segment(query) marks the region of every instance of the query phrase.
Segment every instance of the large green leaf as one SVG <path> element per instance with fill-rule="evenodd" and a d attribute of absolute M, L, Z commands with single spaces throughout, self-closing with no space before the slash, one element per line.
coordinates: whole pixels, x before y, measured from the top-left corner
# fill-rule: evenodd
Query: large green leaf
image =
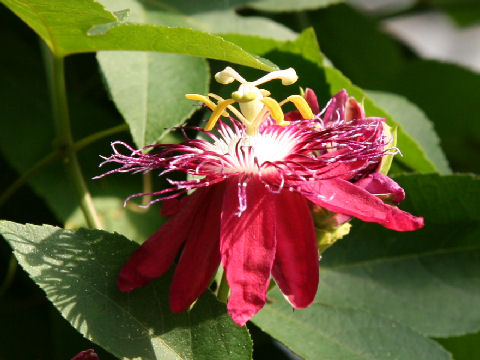
<path fill-rule="evenodd" d="M 480 330 L 480 309 L 476 305 L 480 299 L 479 263 L 480 249 L 479 235 L 480 227 L 480 179 L 471 176 L 410 175 L 395 178 L 405 189 L 407 195 L 406 208 L 415 214 L 424 216 L 426 225 L 424 229 L 410 233 L 395 233 L 371 224 L 358 225 L 346 241 L 328 251 L 325 255 L 325 265 L 333 278 L 325 277 L 324 294 L 331 293 L 325 297 L 332 299 L 338 295 L 334 295 L 342 286 L 335 285 L 335 291 L 331 284 L 335 277 L 343 278 L 347 284 L 352 278 L 352 274 L 363 279 L 363 289 L 372 288 L 376 294 L 368 294 L 352 284 L 350 295 L 345 295 L 343 302 L 348 298 L 355 298 L 354 304 L 359 307 L 373 310 L 397 320 L 428 336 L 445 337 L 474 332 Z M 458 312 L 459 308 L 470 310 Z"/>
<path fill-rule="evenodd" d="M 246 0 L 220 1 L 199 1 L 193 2 L 189 0 L 159 0 L 154 2 L 147 0 L 101 0 L 100 2 L 109 10 L 115 13 L 124 9 L 129 9 L 128 23 L 146 23 L 165 26 L 190 28 L 209 33 L 238 33 L 254 35 L 260 35 L 277 39 L 292 39 L 296 37 L 295 33 L 287 27 L 264 17 L 238 15 L 237 10 L 250 2 Z"/>
<path fill-rule="evenodd" d="M 0 66 L 5 69 L 0 86 L 0 94 L 4 103 L 0 110 L 0 150 L 5 158 L 21 175 L 55 148 L 55 134 L 41 56 L 36 39 L 32 35 L 30 43 L 17 26 L 24 27 L 13 15 L 7 14 L 0 23 L 0 29 L 10 34 L 2 44 L 4 51 L 0 60 Z M 123 201 L 129 194 L 142 192 L 142 176 L 116 176 L 94 181 L 91 178 L 102 173 L 98 166 L 101 160 L 99 156 L 111 154 L 110 141 L 120 139 L 132 142 L 124 133 L 109 136 L 78 152 L 88 187 L 94 196 L 94 201 L 105 229 L 119 232 L 139 242 L 143 241 L 161 225 L 163 220 L 157 207 L 153 207 L 142 213 L 123 207 Z M 96 64 L 90 59 L 77 57 L 69 59 L 66 64 L 72 125 L 75 139 L 79 139 L 104 129 L 117 125 L 121 122 L 101 90 L 102 84 L 96 72 Z M 83 222 L 75 190 L 69 182 L 60 159 L 38 172 L 30 181 L 36 193 L 43 197 L 59 220 L 73 227 L 81 226 Z M 154 186 L 160 186 L 154 177 Z"/>
<path fill-rule="evenodd" d="M 451 359 L 448 353 L 435 342 L 424 337 L 411 329 L 385 317 L 375 315 L 367 311 L 321 301 L 317 301 L 305 310 L 297 310 L 293 311 L 278 289 L 268 293 L 269 304 L 253 318 L 255 324 L 305 359 L 346 360 L 383 360 L 387 359 L 410 360 L 444 360 Z"/>
<path fill-rule="evenodd" d="M 437 341 L 450 352 L 453 356 L 455 360 L 469 360 L 476 359 L 480 358 L 480 331 L 479 333 L 464 335 L 464 336 L 448 338 L 444 339 L 438 339 Z"/>
<path fill-rule="evenodd" d="M 480 261 L 480 180 L 471 176 L 410 175 L 396 178 L 405 188 L 409 200 L 405 205 L 413 214 L 425 216 L 425 229 L 409 233 L 392 232 L 375 224 L 355 223 L 350 235 L 326 251 L 320 264 L 320 283 L 314 305 L 309 309 L 292 311 L 277 292 L 271 294 L 271 303 L 253 319 L 256 324 L 301 355 L 310 358 L 342 359 L 346 357 L 370 359 L 385 359 L 391 357 L 402 359 L 446 359 L 450 357 L 424 336 L 445 337 L 479 331 L 480 327 Z M 341 355 L 329 355 L 336 346 L 343 348 Z M 371 340 L 382 345 L 381 350 L 371 345 Z M 315 342 L 313 333 L 323 339 Z"/>
<path fill-rule="evenodd" d="M 102 5 L 92 0 L 80 0 L 72 2 L 54 2 L 42 0 L 27 1 L 23 0 L 4 0 L 3 3 L 32 28 L 48 45 L 56 56 L 64 56 L 75 53 L 88 52 L 94 52 L 100 50 L 136 50 L 165 52 L 182 54 L 228 61 L 265 70 L 272 70 L 272 64 L 261 60 L 249 54 L 239 47 L 217 36 L 188 28 L 135 24 L 124 23 L 111 13 L 105 10 Z"/>
<path fill-rule="evenodd" d="M 480 87 L 480 75 L 456 65 L 427 60 L 419 60 L 406 63 L 396 77 L 385 88 L 389 91 L 403 95 L 420 107 L 434 123 L 442 141 L 443 147 L 453 169 L 457 171 L 472 171 L 476 173 L 480 173 L 480 157 L 474 155 L 480 151 L 480 123 L 477 118 L 475 109 L 478 105 L 477 91 Z"/>
<path fill-rule="evenodd" d="M 191 115 L 195 111 L 194 103 L 183 96 L 187 93 L 197 93 L 204 94 L 208 92 L 209 76 L 208 65 L 204 59 L 189 57 L 181 55 L 147 52 L 108 52 L 102 51 L 97 56 L 113 100 L 129 125 L 132 136 L 137 146 L 141 147 L 154 143 L 160 139 L 173 127 L 178 125 Z"/>
<path fill-rule="evenodd" d="M 480 241 L 480 179 L 470 176 L 411 175 L 395 178 L 405 188 L 409 201 L 404 202 L 405 208 L 415 214 L 425 216 L 425 229 L 409 233 L 395 232 L 382 228 L 378 225 L 356 222 L 348 236 L 327 250 L 323 255 L 318 293 L 312 310 L 291 311 L 274 292 L 271 297 L 276 300 L 254 319 L 255 323 L 301 354 L 304 348 L 312 347 L 307 340 L 312 327 L 322 334 L 328 344 L 340 343 L 345 347 L 358 349 L 359 338 L 363 340 L 365 348 L 377 335 L 378 327 L 375 322 L 390 324 L 380 327 L 384 337 L 392 339 L 407 332 L 413 336 L 409 340 L 393 341 L 385 348 L 383 356 L 367 355 L 367 359 L 385 359 L 387 351 L 396 358 L 409 358 L 404 353 L 406 347 L 417 346 L 418 355 L 410 358 L 442 359 L 447 357 L 434 344 L 422 336 L 441 337 L 456 336 L 471 332 L 477 332 L 480 328 Z M 357 321 L 347 320 L 342 323 L 342 333 L 334 320 L 323 320 L 333 313 L 349 312 L 352 319 L 361 316 L 366 318 Z M 309 356 L 320 358 L 330 349 L 320 342 Z M 288 326 L 290 332 L 299 335 L 289 339 L 281 329 Z M 378 343 L 387 344 L 385 339 Z"/>
<path fill-rule="evenodd" d="M 326 104 L 331 96 L 342 89 L 346 89 L 350 95 L 364 101 L 364 105 L 368 116 L 376 116 L 386 118 L 389 125 L 393 126 L 398 125 L 398 145 L 401 149 L 404 156 L 396 159 L 409 167 L 420 172 L 446 171 L 444 165 L 441 161 L 438 165 L 429 157 L 437 150 L 429 149 L 428 156 L 423 147 L 439 141 L 432 130 L 427 133 L 420 133 L 416 131 L 409 132 L 402 126 L 402 122 L 395 119 L 369 97 L 363 90 L 356 86 L 339 71 L 331 66 L 325 64 L 325 59 L 318 46 L 315 34 L 311 28 L 304 31 L 298 39 L 294 41 L 281 42 L 268 39 L 262 39 L 239 35 L 225 35 L 223 36 L 250 51 L 269 58 L 282 68 L 293 66 L 296 70 L 300 78 L 298 82 L 298 86 L 313 88 L 319 97 L 320 104 Z M 274 94 L 280 93 L 286 89 L 275 88 Z M 439 156 L 435 154 L 433 158 L 437 161 Z"/>
<path fill-rule="evenodd" d="M 116 277 L 121 266 L 136 246 L 121 235 L 95 230 L 85 230 L 71 231 L 49 226 L 22 225 L 2 220 L 0 224 L 0 232 L 11 245 L 19 262 L 37 284 L 46 292 L 47 296 L 71 324 L 85 336 L 119 357 L 131 359 L 250 359 L 252 351 L 250 338 L 246 329 L 236 326 L 226 312 L 225 305 L 220 303 L 208 292 L 204 294 L 190 311 L 175 316 L 168 308 L 168 293 L 170 276 L 166 276 L 148 286 L 131 293 L 121 293 L 116 284 Z"/>
<path fill-rule="evenodd" d="M 402 95 L 421 108 L 433 123 L 440 137 L 443 149 L 453 170 L 467 172 L 472 171 L 476 173 L 480 172 L 480 157 L 470 156 L 480 150 L 480 124 L 473 115 L 478 99 L 476 93 L 480 85 L 480 75 L 456 65 L 427 60 L 412 59 L 412 54 L 380 30 L 380 24 L 345 5 L 337 5 L 308 14 L 308 18 L 314 25 L 322 50 L 335 66 L 355 83 L 364 88 L 386 91 Z M 437 162 L 438 159 L 430 158 L 431 154 L 425 149 L 430 160 Z M 342 19 L 342 26 L 338 27 L 338 19 Z M 404 145 L 399 141 L 399 146 L 403 151 Z M 451 0 L 437 1 L 447 3 Z M 475 13 L 472 7 L 470 13 Z"/>

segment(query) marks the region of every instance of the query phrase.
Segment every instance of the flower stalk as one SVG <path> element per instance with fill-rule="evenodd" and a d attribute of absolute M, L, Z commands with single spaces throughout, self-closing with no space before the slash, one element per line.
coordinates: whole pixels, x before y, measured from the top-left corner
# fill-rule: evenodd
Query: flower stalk
<path fill-rule="evenodd" d="M 85 219 L 86 225 L 90 228 L 102 228 L 100 220 L 96 212 L 91 195 L 86 185 L 76 153 L 71 132 L 69 112 L 65 83 L 64 66 L 64 58 L 55 56 L 46 45 L 42 45 L 51 100 L 52 110 L 55 123 L 57 147 L 62 150 L 65 168 L 73 184 L 79 199 L 81 209 Z"/>

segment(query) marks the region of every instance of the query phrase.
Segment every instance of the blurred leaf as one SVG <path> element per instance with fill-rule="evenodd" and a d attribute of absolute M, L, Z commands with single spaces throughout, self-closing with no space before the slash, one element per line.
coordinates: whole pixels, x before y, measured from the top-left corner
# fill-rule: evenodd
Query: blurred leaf
<path fill-rule="evenodd" d="M 335 66 L 355 83 L 364 88 L 386 91 L 402 95 L 422 109 L 433 123 L 442 143 L 442 147 L 452 169 L 456 171 L 473 172 L 480 173 L 480 157 L 471 155 L 480 152 L 480 124 L 473 115 L 478 104 L 477 90 L 480 86 L 480 75 L 455 65 L 428 60 L 419 60 L 391 38 L 381 31 L 378 23 L 344 4 L 326 8 L 309 14 L 309 19 L 315 27 L 322 50 Z M 406 147 L 399 138 L 399 145 L 402 150 Z M 338 26 L 338 19 L 342 19 L 342 26 Z M 429 171 L 426 165 L 422 171 Z M 411 142 L 407 147 L 414 146 Z"/>
<path fill-rule="evenodd" d="M 41 58 L 35 38 L 33 44 L 23 37 L 23 32 L 16 29 L 16 18 L 7 13 L 0 23 L 0 30 L 9 32 L 2 45 L 5 51 L 0 59 L 0 66 L 9 71 L 4 71 L 0 85 L 0 93 L 5 104 L 0 108 L 0 150 L 4 156 L 20 174 L 26 171 L 55 148 L 55 134 L 48 95 Z M 123 207 L 123 201 L 129 194 L 142 192 L 142 176 L 124 176 L 114 177 L 93 181 L 89 179 L 102 173 L 98 168 L 100 161 L 99 154 L 108 155 L 111 151 L 109 142 L 118 139 L 124 139 L 125 134 L 116 134 L 92 144 L 78 153 L 88 186 L 92 193 L 102 221 L 106 229 L 119 232 L 139 242 L 143 241 L 161 225 L 163 220 L 156 206 L 141 214 Z M 93 57 L 82 56 L 71 59 L 66 64 L 70 107 L 73 132 L 78 139 L 118 124 L 120 119 L 112 110 L 102 90 Z M 60 160 L 43 169 L 31 179 L 30 183 L 37 194 L 44 198 L 58 219 L 63 223 L 67 222 L 69 227 L 79 227 L 85 224 L 79 210 L 75 190 L 68 180 Z M 28 202 L 23 205 L 25 211 L 30 211 L 31 206 Z"/>
<path fill-rule="evenodd" d="M 477 0 L 431 0 L 432 5 L 444 11 L 460 26 L 469 26 L 474 24 L 480 22 L 480 5 Z"/>
<path fill-rule="evenodd" d="M 226 311 L 225 305 L 220 303 L 208 292 L 201 297 L 192 310 L 178 315 L 171 313 L 168 304 L 168 290 L 171 276 L 165 276 L 148 286 L 139 289 L 132 293 L 121 293 L 116 284 L 116 278 L 122 264 L 135 249 L 135 245 L 122 236 L 96 230 L 85 230 L 71 231 L 49 226 L 22 225 L 10 222 L 0 221 L 0 231 L 12 247 L 19 262 L 37 284 L 46 292 L 47 296 L 74 327 L 85 336 L 119 357 L 131 359 L 250 359 L 252 351 L 248 330 L 235 325 Z"/>
<path fill-rule="evenodd" d="M 40 0 L 27 1 L 23 0 L 4 0 L 4 4 L 32 28 L 49 46 L 54 54 L 58 56 L 64 56 L 75 53 L 90 52 L 101 50 L 136 50 L 165 52 L 182 54 L 228 61 L 269 71 L 273 69 L 271 64 L 249 54 L 239 47 L 217 36 L 187 28 L 134 24 L 128 24 L 121 21 L 114 25 L 118 20 L 113 14 L 105 10 L 102 5 L 92 0 L 80 0 L 73 2 L 47 2 Z M 108 31 L 102 34 L 98 29 L 98 25 L 102 25 L 103 29 Z M 94 34 L 88 35 L 90 29 Z M 103 25 L 110 24 L 107 28 Z"/>
<path fill-rule="evenodd" d="M 452 354 L 455 360 L 465 360 L 480 359 L 480 333 L 476 333 L 462 336 L 442 339 L 437 339 L 438 342 Z"/>
<path fill-rule="evenodd" d="M 306 14 L 315 31 L 322 51 L 337 68 L 356 84 L 366 89 L 380 89 L 383 84 L 394 76 L 403 63 L 404 58 L 403 49 L 386 34 L 380 31 L 380 25 L 375 20 L 364 15 L 346 4 L 340 4 Z M 342 26 L 337 26 L 341 22 Z"/>
<path fill-rule="evenodd" d="M 294 39 L 296 34 L 287 27 L 265 17 L 253 16 L 242 16 L 237 13 L 237 9 L 242 8 L 252 0 L 231 0 L 227 2 L 222 0 L 200 1 L 193 2 L 189 0 L 159 0 L 154 2 L 147 0 L 103 0 L 99 1 L 110 11 L 115 12 L 124 9 L 129 9 L 128 23 L 146 23 L 165 26 L 190 28 L 209 33 L 238 33 L 254 35 L 260 35 L 277 39 Z"/>
<path fill-rule="evenodd" d="M 405 189 L 408 201 L 402 206 L 416 215 L 424 215 L 426 225 L 424 229 L 410 233 L 393 232 L 374 224 L 355 222 L 350 235 L 327 250 L 323 255 L 318 293 L 314 304 L 310 309 L 293 311 L 276 291 L 272 296 L 272 302 L 253 319 L 256 324 L 301 355 L 312 358 L 344 359 L 350 351 L 358 356 L 352 358 L 383 359 L 390 357 L 401 359 L 449 359 L 449 355 L 424 336 L 447 337 L 480 330 L 480 241 L 480 179 L 469 176 L 409 175 L 395 178 Z M 330 356 L 336 346 L 342 347 L 343 354 Z M 314 338 L 314 333 L 326 340 L 320 342 Z M 373 348 L 371 339 L 377 339 Z"/>
<path fill-rule="evenodd" d="M 455 65 L 425 60 L 407 62 L 398 74 L 386 88 L 390 91 L 401 94 L 419 106 L 434 123 L 437 131 L 440 136 L 446 155 L 453 169 L 457 171 L 472 171 L 476 173 L 480 173 L 480 157 L 472 155 L 480 153 L 480 122 L 476 116 L 479 99 L 478 92 L 480 85 L 480 75 Z"/>
<path fill-rule="evenodd" d="M 273 12 L 301 11 L 306 10 L 310 10 L 324 7 L 344 1 L 342 0 L 298 0 L 294 2 L 290 0 L 253 0 L 247 4 L 247 6 L 255 9 L 264 11 Z"/>
<path fill-rule="evenodd" d="M 238 35 L 224 35 L 228 39 L 239 44 L 246 49 L 271 59 L 277 63 L 281 68 L 294 67 L 299 75 L 299 80 L 294 86 L 308 87 L 313 88 L 317 94 L 321 106 L 327 103 L 331 96 L 342 89 L 346 89 L 350 94 L 360 101 L 363 100 L 367 115 L 386 118 L 388 124 L 392 127 L 399 124 L 398 133 L 398 146 L 402 149 L 403 157 L 396 156 L 396 160 L 419 172 L 434 172 L 438 170 L 433 162 L 427 156 L 419 144 L 428 144 L 435 143 L 439 140 L 432 131 L 420 134 L 416 133 L 412 134 L 408 133 L 404 127 L 382 108 L 377 105 L 363 90 L 356 86 L 340 72 L 336 69 L 324 64 L 325 59 L 318 46 L 315 34 L 312 29 L 307 29 L 294 41 L 283 42 Z M 291 92 L 290 88 L 271 86 L 275 88 L 272 94 L 285 94 L 286 89 Z M 432 140 L 427 138 L 433 136 Z"/>
<path fill-rule="evenodd" d="M 447 160 L 440 146 L 440 140 L 434 130 L 431 122 L 421 110 L 416 106 L 403 97 L 394 94 L 376 91 L 366 91 L 367 95 L 374 100 L 376 104 L 384 109 L 397 121 L 407 134 L 410 134 L 419 144 L 427 157 L 435 166 L 439 173 L 443 174 L 447 174 L 451 173 Z M 402 137 L 398 141 L 402 144 Z M 405 136 L 404 131 L 401 135 Z"/>

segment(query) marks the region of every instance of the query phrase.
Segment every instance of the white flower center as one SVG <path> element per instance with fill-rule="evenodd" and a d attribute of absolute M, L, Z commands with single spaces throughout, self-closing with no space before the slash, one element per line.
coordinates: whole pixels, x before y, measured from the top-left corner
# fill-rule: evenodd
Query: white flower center
<path fill-rule="evenodd" d="M 215 152 L 223 156 L 229 165 L 221 170 L 224 172 L 233 173 L 242 173 L 255 174 L 259 172 L 259 167 L 266 162 L 275 162 L 284 160 L 292 151 L 297 142 L 289 131 L 278 132 L 272 129 L 271 131 L 267 131 L 251 136 L 246 135 L 242 136 L 233 132 L 230 132 L 210 145 L 210 150 Z M 262 171 L 271 171 L 264 169 Z"/>

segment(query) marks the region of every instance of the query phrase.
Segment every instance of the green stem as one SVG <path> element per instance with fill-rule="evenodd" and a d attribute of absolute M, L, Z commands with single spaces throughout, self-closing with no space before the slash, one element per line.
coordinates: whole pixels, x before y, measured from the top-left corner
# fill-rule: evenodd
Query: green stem
<path fill-rule="evenodd" d="M 64 73 L 64 58 L 55 56 L 44 43 L 43 47 L 50 93 L 53 113 L 57 135 L 57 144 L 59 148 L 63 150 L 63 161 L 67 172 L 73 184 L 80 202 L 80 207 L 84 216 L 86 224 L 90 228 L 100 228 L 102 227 L 94 206 L 92 198 L 87 188 L 73 144 L 70 123 Z"/>
<path fill-rule="evenodd" d="M 129 128 L 127 124 L 121 124 L 116 126 L 115 126 L 95 133 L 85 137 L 86 138 L 81 139 L 73 144 L 73 149 L 74 151 L 78 151 L 82 149 L 91 143 L 108 136 L 119 132 L 127 131 Z"/>
<path fill-rule="evenodd" d="M 227 303 L 229 292 L 229 286 L 226 277 L 226 272 L 224 269 L 220 283 L 218 288 L 217 295 L 218 300 L 222 302 Z"/>
<path fill-rule="evenodd" d="M 0 207 L 2 207 L 11 196 L 31 178 L 37 174 L 41 169 L 50 164 L 62 156 L 60 149 L 58 149 L 48 154 L 37 162 L 34 166 L 18 178 L 0 195 Z M 95 141 L 116 133 L 128 130 L 128 124 L 122 124 L 117 126 L 103 130 L 93 134 L 89 135 L 73 144 L 73 150 L 77 152 Z"/>

